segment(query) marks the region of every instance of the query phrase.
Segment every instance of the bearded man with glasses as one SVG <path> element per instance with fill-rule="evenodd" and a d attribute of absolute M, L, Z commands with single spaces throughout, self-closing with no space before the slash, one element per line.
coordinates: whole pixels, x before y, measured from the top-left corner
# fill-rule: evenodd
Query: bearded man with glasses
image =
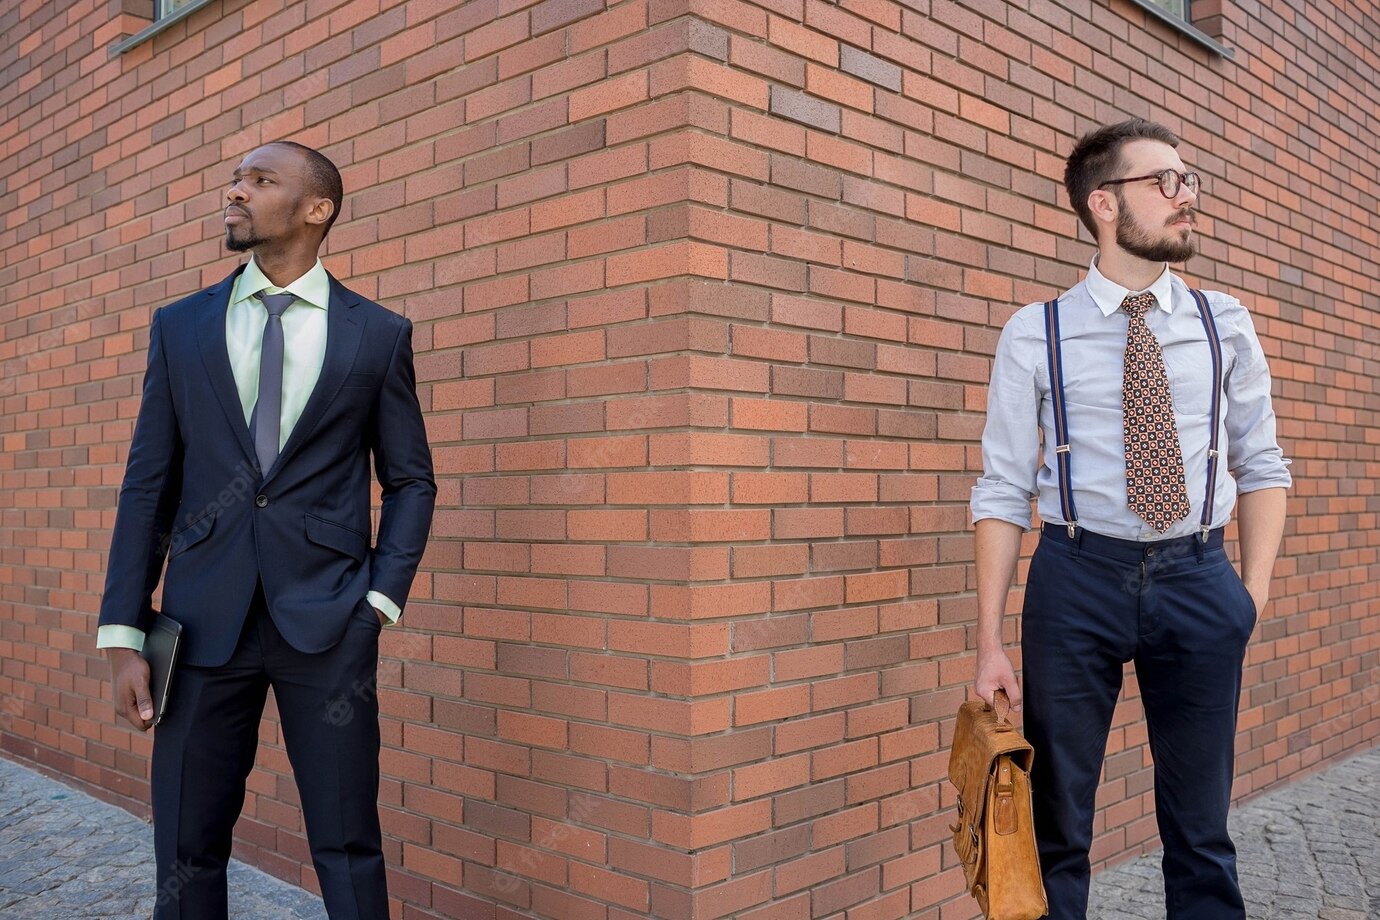
<path fill-rule="evenodd" d="M 1065 183 L 1074 209 L 1099 245 L 1085 280 L 1047 304 L 1033 304 L 1015 313 L 1002 332 L 992 370 L 983 443 L 984 472 L 973 490 L 978 606 L 976 693 L 990 702 L 999 688 L 1025 713 L 1025 729 L 1036 750 L 1032 781 L 1040 859 L 1052 919 L 1086 917 L 1095 794 L 1125 662 L 1134 661 L 1154 764 L 1156 816 L 1161 834 L 1168 920 L 1243 920 L 1245 914 L 1226 820 L 1233 777 L 1234 741 L 1245 647 L 1269 595 L 1271 573 L 1282 534 L 1290 473 L 1276 438 L 1269 372 L 1249 314 L 1234 296 L 1192 290 L 1168 268 L 1193 256 L 1201 179 L 1185 167 L 1176 150 L 1178 138 L 1162 125 L 1136 120 L 1099 128 L 1079 140 L 1066 163 Z M 1003 644 L 1003 615 L 1034 498 L 1044 527 L 1029 570 L 1021 623 L 1024 698 Z M 1223 551 L 1223 532 L 1237 509 L 1240 575 Z"/>

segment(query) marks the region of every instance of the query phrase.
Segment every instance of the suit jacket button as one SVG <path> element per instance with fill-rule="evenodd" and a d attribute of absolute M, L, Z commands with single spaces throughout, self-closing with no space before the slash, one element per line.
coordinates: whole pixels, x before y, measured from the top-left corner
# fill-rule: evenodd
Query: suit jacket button
<path fill-rule="evenodd" d="M 265 495 L 261 494 L 255 497 L 255 505 L 260 508 L 265 508 L 269 503 L 269 498 Z"/>

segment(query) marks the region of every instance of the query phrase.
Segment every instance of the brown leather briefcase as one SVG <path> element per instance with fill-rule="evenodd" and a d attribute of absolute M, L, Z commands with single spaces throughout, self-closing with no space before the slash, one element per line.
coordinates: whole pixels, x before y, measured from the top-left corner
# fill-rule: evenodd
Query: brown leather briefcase
<path fill-rule="evenodd" d="M 968 701 L 960 706 L 949 764 L 949 779 L 959 792 L 958 821 L 951 828 L 968 887 L 988 920 L 1034 920 L 1049 913 L 1040 871 L 1033 826 L 1033 812 L 1029 772 L 1035 751 L 1008 719 L 982 701 Z M 998 690 L 997 704 L 1010 710 L 1004 693 Z"/>

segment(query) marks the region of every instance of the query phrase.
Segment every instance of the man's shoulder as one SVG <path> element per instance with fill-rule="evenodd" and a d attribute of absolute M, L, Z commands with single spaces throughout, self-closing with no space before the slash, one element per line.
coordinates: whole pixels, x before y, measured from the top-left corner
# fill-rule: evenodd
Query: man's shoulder
<path fill-rule="evenodd" d="M 338 297 L 353 309 L 362 309 L 371 322 L 380 322 L 391 328 L 402 326 L 410 322 L 405 316 L 368 298 L 344 284 L 332 275 L 330 277 L 333 299 Z"/>
<path fill-rule="evenodd" d="M 159 318 L 165 322 L 181 320 L 196 316 L 209 305 L 221 300 L 228 301 L 235 280 L 243 270 L 242 265 L 221 281 L 160 307 L 155 311 Z"/>
<path fill-rule="evenodd" d="M 1171 283 L 1174 288 L 1188 295 L 1190 291 L 1196 291 L 1202 295 L 1215 312 L 1219 309 L 1245 309 L 1240 300 L 1233 295 L 1217 290 L 1190 285 L 1177 274 L 1172 274 Z"/>
<path fill-rule="evenodd" d="M 1006 322 L 1004 328 L 1008 333 L 1025 332 L 1037 329 L 1043 329 L 1046 302 L 1034 302 L 1026 305 L 1015 311 Z"/>
<path fill-rule="evenodd" d="M 1060 293 L 1049 302 L 1039 301 L 1028 304 L 1018 309 L 1007 321 L 1007 325 L 1020 329 L 1035 327 L 1044 329 L 1046 304 L 1052 302 L 1056 303 L 1062 318 L 1065 308 L 1079 309 L 1092 303 L 1087 294 L 1084 283 L 1080 282 L 1073 287 Z"/>
<path fill-rule="evenodd" d="M 1190 297 L 1189 290 L 1195 290 L 1203 296 L 1211 312 L 1213 319 L 1218 323 L 1226 323 L 1231 326 L 1251 323 L 1248 310 L 1237 297 L 1224 292 L 1205 288 L 1193 288 L 1176 275 L 1172 279 L 1176 288 L 1181 289 L 1185 297 Z"/>

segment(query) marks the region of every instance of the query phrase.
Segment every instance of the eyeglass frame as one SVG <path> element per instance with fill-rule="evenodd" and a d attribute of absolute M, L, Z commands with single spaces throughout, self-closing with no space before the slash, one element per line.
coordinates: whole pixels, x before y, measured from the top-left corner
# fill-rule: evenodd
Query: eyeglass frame
<path fill-rule="evenodd" d="M 1191 194 L 1196 197 L 1200 195 L 1202 187 L 1201 175 L 1195 171 L 1181 172 L 1173 168 L 1168 168 L 1153 174 L 1142 176 L 1107 180 L 1098 185 L 1099 190 L 1108 185 L 1118 185 L 1138 181 L 1154 179 L 1158 182 L 1160 191 L 1165 198 L 1171 200 L 1178 195 L 1180 189 L 1187 186 Z M 1174 175 L 1176 184 L 1173 191 L 1166 191 L 1165 184 L 1167 175 Z"/>

